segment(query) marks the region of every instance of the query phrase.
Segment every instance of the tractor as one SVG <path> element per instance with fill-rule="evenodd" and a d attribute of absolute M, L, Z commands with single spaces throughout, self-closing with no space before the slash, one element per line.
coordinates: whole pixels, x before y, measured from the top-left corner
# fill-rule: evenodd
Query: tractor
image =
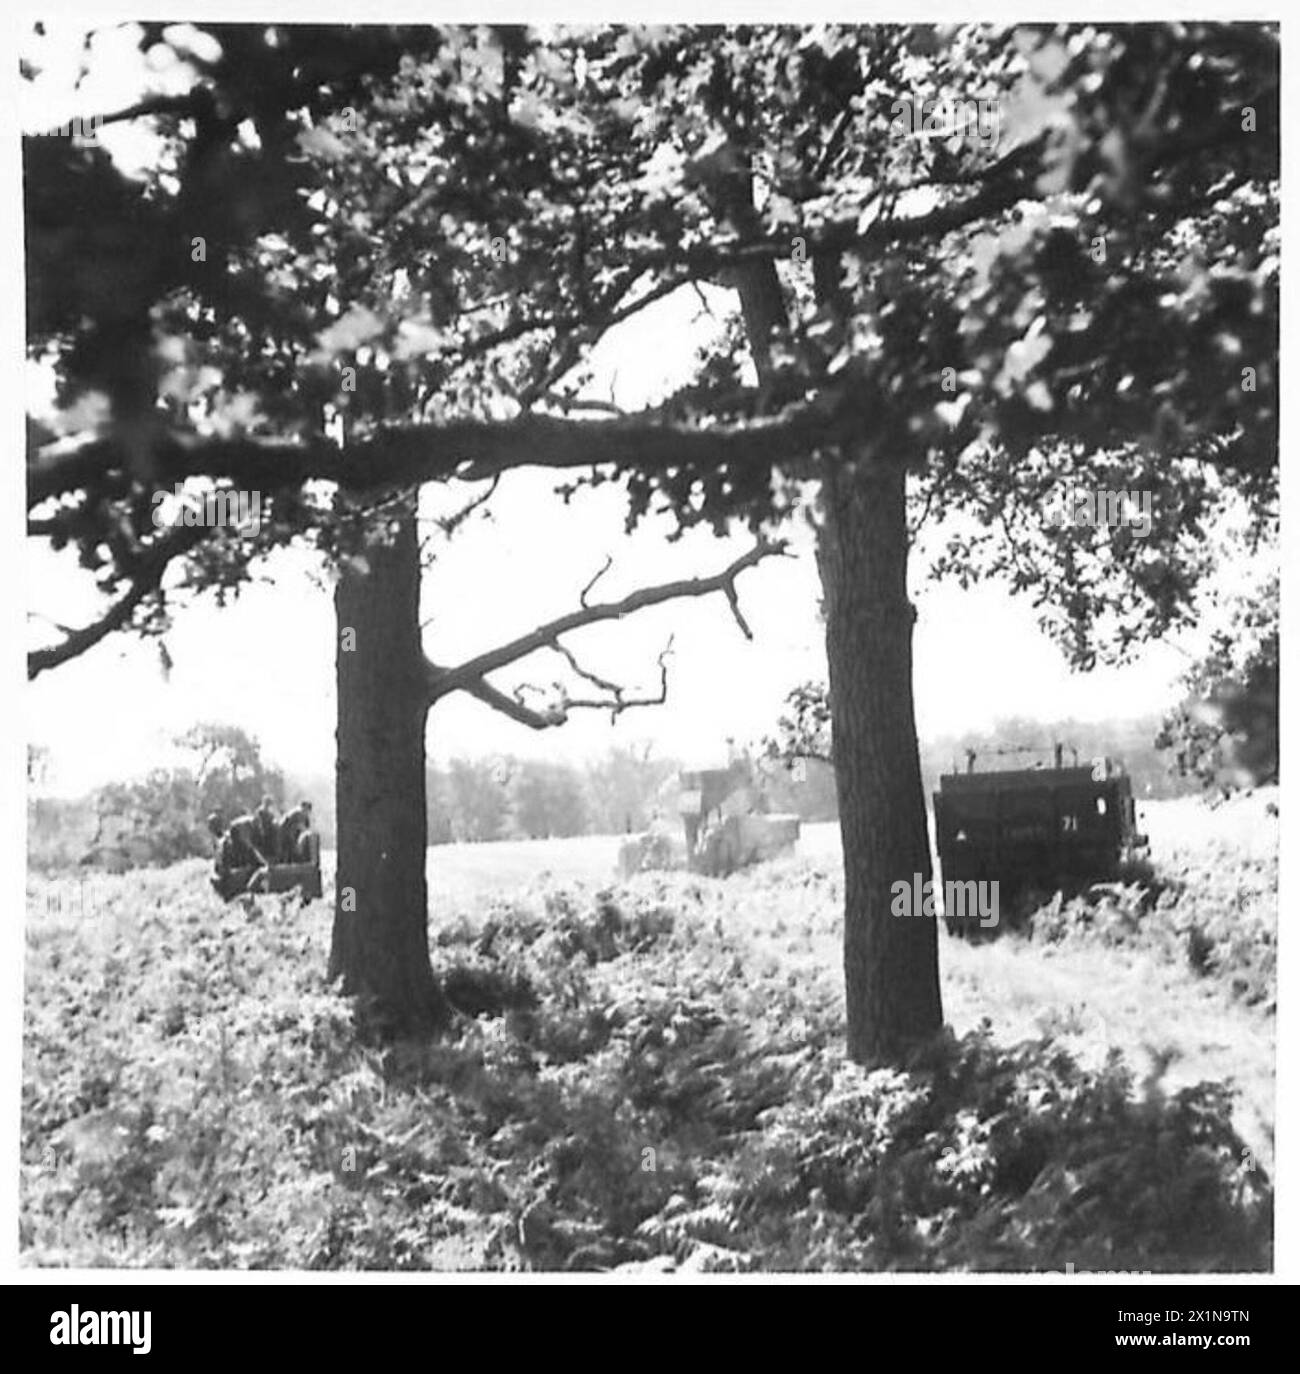
<path fill-rule="evenodd" d="M 211 879 L 213 888 L 223 900 L 229 901 L 239 896 L 267 893 L 283 893 L 298 889 L 302 903 L 319 898 L 323 895 L 319 835 L 311 832 L 303 836 L 304 852 L 299 862 L 272 863 L 260 870 L 251 866 L 221 870 L 215 868 Z"/>
<path fill-rule="evenodd" d="M 694 871 L 723 878 L 742 868 L 791 851 L 800 836 L 800 821 L 797 816 L 767 814 L 761 810 L 764 803 L 761 785 L 755 782 L 752 767 L 743 758 L 724 767 L 682 771 L 678 808 L 684 827 L 688 866 Z"/>

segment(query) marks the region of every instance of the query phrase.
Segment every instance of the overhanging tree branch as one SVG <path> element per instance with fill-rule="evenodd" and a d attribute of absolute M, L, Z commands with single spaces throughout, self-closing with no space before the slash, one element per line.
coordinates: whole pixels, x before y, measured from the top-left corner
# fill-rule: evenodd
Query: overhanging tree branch
<path fill-rule="evenodd" d="M 571 650 L 558 641 L 552 647 L 564 657 L 576 675 L 591 683 L 604 693 L 602 697 L 584 698 L 571 696 L 559 681 L 552 685 L 558 697 L 558 704 L 550 708 L 552 712 L 559 711 L 561 720 L 573 709 L 588 709 L 609 710 L 612 723 L 623 712 L 629 709 L 661 705 L 667 701 L 668 685 L 667 660 L 673 649 L 673 639 L 671 635 L 657 659 L 660 672 L 660 687 L 655 695 L 629 695 L 627 688 L 602 677 L 583 666 Z M 531 689 L 524 687 L 516 692 L 517 700 L 523 691 Z"/>
<path fill-rule="evenodd" d="M 83 653 L 117 630 L 127 626 L 136 610 L 148 596 L 157 591 L 167 568 L 173 560 L 191 551 L 210 533 L 209 528 L 201 526 L 178 526 L 143 550 L 128 572 L 130 587 L 100 619 L 79 629 L 70 631 L 58 644 L 32 651 L 28 654 L 27 673 L 30 679 Z"/>
<path fill-rule="evenodd" d="M 456 476 L 485 479 L 513 466 L 580 467 L 606 463 L 652 470 L 680 463 L 726 463 L 744 455 L 766 463 L 801 454 L 834 437 L 838 397 L 824 396 L 765 421 L 703 429 L 666 423 L 657 411 L 603 422 L 526 414 L 509 421 L 468 420 L 395 429 L 341 449 L 323 440 L 300 444 L 174 436 L 158 443 L 155 455 L 159 481 L 200 475 L 226 478 L 246 486 L 293 485 L 311 479 L 332 480 L 356 490 Z M 597 310 L 515 321 L 465 346 L 477 354 L 540 330 L 606 330 L 681 287 L 732 269 L 773 263 L 791 252 L 791 236 L 780 234 L 695 245 L 684 253 L 677 249 L 652 250 L 625 267 L 625 275 Z M 811 253 L 866 252 L 941 236 L 1007 209 L 1036 191 L 1028 173 L 1041 149 L 1037 142 L 1012 151 L 974 193 L 917 215 L 880 219 L 861 230 L 857 219 L 829 223 L 808 235 Z M 28 459 L 28 508 L 82 487 L 127 464 L 111 437 L 72 449 L 39 450 Z M 636 280 L 656 269 L 669 274 L 630 303 L 614 305 Z"/>
<path fill-rule="evenodd" d="M 607 555 L 602 567 L 597 571 L 583 589 L 579 597 L 580 604 L 584 609 L 589 605 L 588 597 L 598 582 L 611 568 L 613 561 L 612 555 Z"/>
<path fill-rule="evenodd" d="M 251 437 L 224 439 L 177 433 L 157 441 L 152 453 L 159 487 L 196 475 L 228 480 L 243 490 L 276 490 L 312 480 L 332 481 L 351 491 L 364 492 L 445 479 L 485 480 L 514 467 L 576 468 L 609 465 L 655 471 L 686 465 L 769 464 L 800 458 L 834 437 L 848 421 L 840 396 L 830 393 L 740 425 L 695 426 L 671 422 L 660 409 L 627 419 L 583 420 L 532 414 L 497 421 L 470 419 L 389 429 L 341 448 L 322 439 L 299 443 L 264 441 Z M 36 452 L 28 466 L 28 508 L 99 481 L 128 466 L 129 456 L 122 445 L 107 437 L 70 450 Z"/>
<path fill-rule="evenodd" d="M 661 684 L 658 696 L 631 696 L 626 689 L 584 668 L 561 640 L 564 635 L 593 624 L 623 618 L 644 609 L 674 600 L 703 597 L 717 593 L 724 595 L 747 639 L 753 635 L 739 610 L 736 581 L 740 574 L 767 558 L 785 554 L 785 541 L 762 540 L 715 575 L 675 581 L 639 589 L 616 601 L 590 604 L 584 600 L 580 608 L 452 668 L 426 660 L 426 682 L 429 705 L 456 691 L 464 691 L 530 728 L 542 729 L 563 723 L 571 709 L 606 709 L 615 716 L 631 707 L 663 703 L 667 690 L 667 659 L 672 641 L 658 657 Z M 605 692 L 601 698 L 571 698 L 558 683 L 557 700 L 544 709 L 533 708 L 517 696 L 513 698 L 485 681 L 488 675 L 548 648 L 562 655 L 577 675 Z M 583 591 L 584 599 L 594 583 L 594 579 Z"/>
<path fill-rule="evenodd" d="M 485 681 L 466 682 L 461 690 L 517 722 L 533 729 L 541 730 L 563 723 L 563 716 L 553 707 L 542 710 L 534 710 L 521 701 L 494 687 Z"/>

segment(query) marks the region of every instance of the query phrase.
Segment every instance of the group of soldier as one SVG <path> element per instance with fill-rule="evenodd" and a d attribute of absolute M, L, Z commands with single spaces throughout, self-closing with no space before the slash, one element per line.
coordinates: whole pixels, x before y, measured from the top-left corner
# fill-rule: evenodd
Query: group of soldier
<path fill-rule="evenodd" d="M 312 826 L 312 805 L 305 799 L 281 818 L 277 817 L 274 801 L 270 796 L 264 796 L 258 808 L 251 814 L 240 815 L 227 822 L 219 811 L 208 816 L 208 827 L 217 843 L 213 883 L 223 893 L 247 873 L 246 881 L 238 882 L 242 891 L 258 890 L 258 881 L 273 864 L 315 863 L 319 854 L 318 841 Z"/>

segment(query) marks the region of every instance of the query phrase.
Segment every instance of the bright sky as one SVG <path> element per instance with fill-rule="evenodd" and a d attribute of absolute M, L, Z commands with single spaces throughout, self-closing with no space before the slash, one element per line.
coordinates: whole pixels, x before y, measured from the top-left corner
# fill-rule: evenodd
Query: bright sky
<path fill-rule="evenodd" d="M 329 591 L 313 580 L 308 557 L 290 551 L 266 566 L 267 578 L 220 612 L 205 598 L 180 614 L 166 644 L 173 669 L 164 677 L 156 645 L 118 636 L 27 687 L 28 739 L 51 748 L 51 789 L 69 795 L 165 761 L 170 739 L 196 720 L 231 720 L 253 731 L 272 760 L 295 772 L 324 772 L 332 766 L 334 741 L 334 621 Z M 756 640 L 745 642 L 721 598 L 672 604 L 614 626 L 592 628 L 570 641 L 600 673 L 655 690 L 659 649 L 674 636 L 668 706 L 630 712 L 613 726 L 606 715 L 580 713 L 564 729 L 533 733 L 469 699 L 448 699 L 431 714 L 429 747 L 432 758 L 503 753 L 588 757 L 616 743 L 651 739 L 661 754 L 706 759 L 725 753 L 725 739 L 755 740 L 771 729 L 789 687 L 825 673 L 816 573 L 807 534 L 799 531 L 797 556 L 750 571 L 740 580 L 741 600 Z M 650 522 L 631 538 L 623 537 L 624 499 L 612 486 L 580 494 L 567 508 L 553 493 L 556 475 L 530 471 L 510 474 L 493 499 L 491 520 L 476 520 L 438 553 L 425 585 L 426 648 L 440 663 L 457 661 L 568 610 L 608 553 L 616 559 L 601 594 L 719 569 L 749 545 L 747 535 L 720 540 L 703 531 L 668 544 L 669 524 Z M 915 680 L 919 729 L 924 737 L 988 724 L 1000 716 L 1101 719 L 1153 711 L 1169 705 L 1185 658 L 1157 645 L 1134 667 L 1074 675 L 1037 628 L 1030 607 L 993 586 L 970 592 L 927 584 L 920 593 Z M 694 350 L 712 327 L 695 294 L 684 291 L 648 310 L 605 341 L 595 358 L 593 394 L 637 409 L 686 376 Z M 128 34 L 106 40 L 107 69 L 72 106 L 66 102 L 71 67 L 54 63 L 41 87 L 38 124 L 62 122 L 74 109 L 103 111 L 126 104 L 138 93 L 141 69 Z M 36 547 L 28 553 L 29 609 L 65 625 L 93 619 L 97 602 L 75 560 Z M 549 683 L 564 665 L 545 655 L 497 681 Z M 143 144 L 109 144 L 125 164 L 143 157 Z M 32 404 L 44 401 L 49 378 L 31 373 Z M 712 293 L 714 311 L 728 308 L 725 295 Z M 68 34 L 53 46 L 69 56 Z"/>

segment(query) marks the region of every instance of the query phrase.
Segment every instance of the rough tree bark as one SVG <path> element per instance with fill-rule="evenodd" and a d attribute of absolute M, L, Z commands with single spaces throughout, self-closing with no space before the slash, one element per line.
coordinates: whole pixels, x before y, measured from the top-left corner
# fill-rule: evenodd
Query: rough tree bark
<path fill-rule="evenodd" d="M 335 596 L 339 640 L 336 663 L 338 703 L 336 799 L 338 857 L 335 912 L 329 974 L 342 979 L 343 992 L 358 996 L 389 1034 L 426 1035 L 438 1031 L 447 1021 L 447 1007 L 430 965 L 427 938 L 425 735 L 428 700 L 419 618 L 420 559 L 414 508 L 399 517 L 391 543 L 369 545 L 361 561 L 344 562 Z"/>
<path fill-rule="evenodd" d="M 932 879 L 928 825 L 915 722 L 912 682 L 913 609 L 907 594 L 906 466 L 900 461 L 879 459 L 865 443 L 857 453 L 837 455 L 823 463 L 822 513 L 817 552 L 825 609 L 833 749 L 845 874 L 844 949 L 848 1056 L 859 1063 L 897 1062 L 910 1047 L 942 1029 L 936 918 L 892 916 L 891 885 L 900 879 Z M 772 380 L 771 339 L 788 328 L 781 285 L 772 262 L 754 262 L 733 273 L 756 370 L 765 385 Z M 841 296 L 842 265 L 835 254 L 814 258 L 814 287 L 819 306 L 838 313 L 848 309 Z M 719 186 L 719 198 L 742 233 L 755 223 L 752 181 L 746 175 Z"/>
<path fill-rule="evenodd" d="M 938 972 L 937 920 L 919 914 L 903 918 L 891 914 L 891 887 L 896 880 L 931 879 L 929 840 L 913 703 L 912 664 L 913 609 L 907 594 L 906 466 L 863 450 L 850 460 L 826 463 L 817 555 L 824 596 L 834 757 L 845 877 L 844 955 L 847 1001 L 847 1051 L 859 1063 L 895 1062 L 912 1046 L 939 1031 L 943 1023 Z"/>

